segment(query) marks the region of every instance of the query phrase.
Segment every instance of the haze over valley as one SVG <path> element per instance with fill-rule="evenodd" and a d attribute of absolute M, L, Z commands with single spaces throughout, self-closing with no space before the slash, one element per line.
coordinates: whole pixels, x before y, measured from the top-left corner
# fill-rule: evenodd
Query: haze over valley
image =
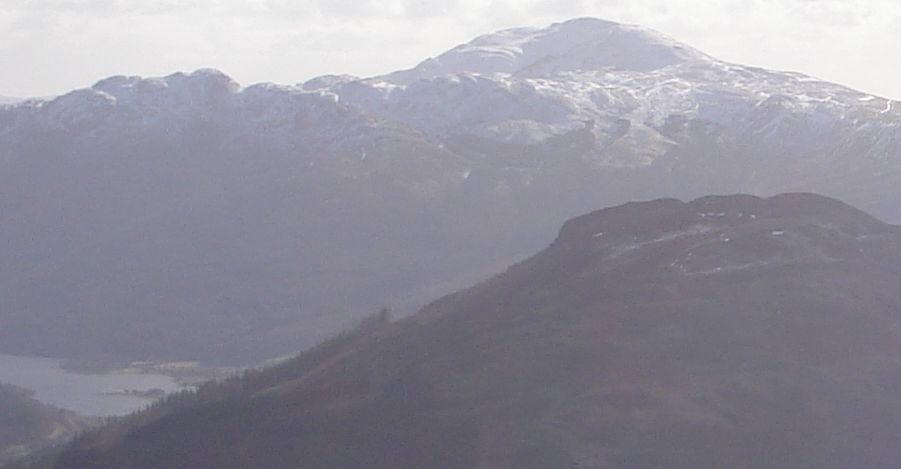
<path fill-rule="evenodd" d="M 901 296 L 901 103 L 804 75 L 727 62 L 652 29 L 593 18 L 578 18 L 541 27 L 523 27 L 487 33 L 405 69 L 373 77 L 326 75 L 296 84 L 241 84 L 213 67 L 155 77 L 117 75 L 53 98 L 0 98 L 0 380 L 0 463 L 25 456 L 10 469 L 173 468 L 634 468 L 641 467 L 892 468 L 901 457 L 892 436 L 901 431 L 898 385 Z M 97 417 L 121 416 L 100 426 Z"/>
<path fill-rule="evenodd" d="M 244 364 L 304 349 L 386 305 L 404 313 L 438 295 L 469 284 L 542 247 L 565 219 L 600 207 L 665 196 L 691 198 L 709 194 L 743 192 L 763 195 L 807 190 L 841 198 L 889 221 L 900 221 L 898 173 L 901 154 L 898 112 L 893 102 L 802 76 L 724 63 L 653 31 L 585 18 L 545 28 L 504 31 L 479 38 L 410 70 L 376 78 L 323 77 L 298 86 L 256 85 L 244 88 L 219 71 L 205 70 L 159 78 L 113 77 L 49 101 L 34 101 L 0 109 L 0 198 L 2 210 L 0 281 L 3 297 L 0 351 L 11 354 L 94 359 L 117 358 Z"/>

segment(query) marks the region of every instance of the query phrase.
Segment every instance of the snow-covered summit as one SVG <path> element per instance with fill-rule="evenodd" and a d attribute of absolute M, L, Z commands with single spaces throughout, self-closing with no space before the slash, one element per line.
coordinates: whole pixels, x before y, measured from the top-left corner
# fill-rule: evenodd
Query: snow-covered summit
<path fill-rule="evenodd" d="M 211 69 L 201 69 L 188 74 L 180 72 L 163 77 L 146 78 L 134 76 L 113 76 L 100 81 L 93 86 L 91 90 L 108 95 L 123 103 L 134 104 L 150 101 L 167 101 L 172 105 L 179 103 L 192 105 L 211 106 L 222 102 L 227 96 L 241 91 L 241 86 L 229 76 L 219 70 Z"/>
<path fill-rule="evenodd" d="M 390 74 L 385 79 L 396 84 L 407 84 L 420 79 L 459 73 L 491 74 L 498 73 L 532 77 L 544 77 L 561 72 L 591 71 L 613 69 L 646 72 L 681 63 L 714 60 L 706 55 L 653 30 L 591 18 L 582 18 L 551 25 L 546 28 L 515 28 L 481 36 L 468 43 L 460 45 L 437 57 L 426 60 L 413 69 Z"/>
<path fill-rule="evenodd" d="M 345 75 L 326 75 L 317 77 L 299 85 L 302 89 L 309 91 L 315 91 L 327 89 L 340 85 L 360 80 L 359 77 L 343 74 Z"/>

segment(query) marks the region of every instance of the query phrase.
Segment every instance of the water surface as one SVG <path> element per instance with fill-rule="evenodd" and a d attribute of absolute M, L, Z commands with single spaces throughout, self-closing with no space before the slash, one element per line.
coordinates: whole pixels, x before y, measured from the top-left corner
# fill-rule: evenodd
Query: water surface
<path fill-rule="evenodd" d="M 134 391 L 142 392 L 158 389 L 168 393 L 179 390 L 183 388 L 170 376 L 147 374 L 111 373 L 103 374 L 79 374 L 62 369 L 60 360 L 47 358 L 0 355 L 0 381 L 36 391 L 35 398 L 43 402 L 87 416 L 111 416 L 124 415 L 141 409 L 153 401 L 149 399 L 133 395 L 123 395 L 123 392 Z"/>

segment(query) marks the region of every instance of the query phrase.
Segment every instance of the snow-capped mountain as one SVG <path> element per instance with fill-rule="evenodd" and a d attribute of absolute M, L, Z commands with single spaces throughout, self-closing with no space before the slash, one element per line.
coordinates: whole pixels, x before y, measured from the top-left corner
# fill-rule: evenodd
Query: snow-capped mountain
<path fill-rule="evenodd" d="M 489 143 L 476 153 L 496 152 L 495 144 L 533 147 L 580 133 L 592 142 L 578 153 L 579 165 L 600 173 L 622 168 L 649 174 L 667 189 L 689 197 L 711 192 L 775 193 L 784 190 L 813 190 L 844 197 L 894 220 L 901 220 L 901 212 L 894 200 L 868 194 L 867 184 L 890 185 L 901 179 L 901 107 L 891 100 L 867 94 L 796 73 L 771 71 L 719 61 L 653 31 L 592 19 L 579 19 L 541 29 L 514 29 L 483 36 L 406 71 L 368 79 L 338 78 L 323 86 L 321 79 L 303 86 L 336 94 L 340 101 L 392 121 L 404 123 L 434 137 L 454 141 L 465 140 L 470 148 L 477 139 Z M 546 171 L 546 159 L 519 167 L 517 172 L 532 181 Z"/>
<path fill-rule="evenodd" d="M 840 142 L 829 141 L 830 152 L 850 150 L 851 140 L 864 136 L 877 144 L 864 149 L 866 159 L 882 159 L 890 155 L 899 141 L 900 110 L 893 101 L 862 93 L 795 73 L 781 73 L 718 61 L 657 33 L 640 28 L 591 19 L 580 19 L 542 29 L 515 29 L 484 36 L 409 70 L 371 79 L 353 80 L 346 78 L 315 88 L 332 90 L 344 103 L 352 104 L 389 119 L 402 122 L 434 135 L 475 135 L 492 140 L 516 143 L 538 143 L 554 135 L 583 128 L 588 121 L 599 142 L 596 151 L 624 141 L 642 140 L 653 145 L 638 155 L 593 154 L 599 165 L 648 166 L 691 137 L 684 134 L 686 124 L 709 126 L 707 131 L 726 134 L 749 133 L 751 138 L 766 137 L 771 144 L 791 139 L 794 146 L 813 144 L 802 137 L 839 130 L 843 134 Z M 807 127 L 808 135 L 795 135 L 799 125 Z"/>
<path fill-rule="evenodd" d="M 632 200 L 670 196 L 689 198 L 715 193 L 811 191 L 841 198 L 890 221 L 901 222 L 901 110 L 895 102 L 794 73 L 776 72 L 722 62 L 655 32 L 600 20 L 580 19 L 543 28 L 520 28 L 483 36 L 408 70 L 377 77 L 324 76 L 295 86 L 264 84 L 242 87 L 221 72 L 206 70 L 160 78 L 113 77 L 60 97 L 0 107 L 0 243 L 11 248 L 0 251 L 0 320 L 0 351 L 83 356 L 107 352 L 135 357 L 253 359 L 295 350 L 384 305 L 407 306 L 465 284 L 537 249 L 551 238 L 560 222 L 579 213 Z"/>
<path fill-rule="evenodd" d="M 468 168 L 464 159 L 418 132 L 337 103 L 332 95 L 273 85 L 241 87 L 219 71 L 205 70 L 159 78 L 114 77 L 50 101 L 33 101 L 0 109 L 0 243 L 10 248 L 0 250 L 0 316 L 9 322 L 0 331 L 6 351 L 54 356 L 192 357 L 231 362 L 261 359 L 300 348 L 384 304 L 400 304 L 398 284 L 423 289 L 420 302 L 432 296 L 430 282 L 467 272 L 472 254 L 440 267 L 441 275 L 426 265 L 440 264 L 441 248 L 469 250 L 465 227 L 453 226 L 447 211 L 436 209 L 446 193 L 458 189 Z"/>
<path fill-rule="evenodd" d="M 584 18 L 556 24 L 546 28 L 516 28 L 482 36 L 469 43 L 461 45 L 435 58 L 426 60 L 413 69 L 390 74 L 385 79 L 392 83 L 409 84 L 419 80 L 460 73 L 490 74 L 500 73 L 522 77 L 548 77 L 563 72 L 614 69 L 647 72 L 682 63 L 709 62 L 714 60 L 699 51 L 683 45 L 654 31 L 591 18 Z"/>

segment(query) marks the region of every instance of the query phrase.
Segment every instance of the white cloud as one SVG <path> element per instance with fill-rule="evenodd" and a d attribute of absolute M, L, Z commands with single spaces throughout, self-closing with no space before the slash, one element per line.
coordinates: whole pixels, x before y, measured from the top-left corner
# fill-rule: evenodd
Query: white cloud
<path fill-rule="evenodd" d="M 273 81 L 291 84 L 324 73 L 376 74 L 406 67 L 483 32 L 519 25 L 540 25 L 577 16 L 593 16 L 650 26 L 726 60 L 774 68 L 797 70 L 880 94 L 901 98 L 901 84 L 894 79 L 901 71 L 901 3 L 893 0 L 364 0 L 3 0 L 0 5 L 0 87 L 0 95 L 49 95 L 90 84 L 104 76 L 121 73 L 155 75 L 204 67 L 218 67 L 242 82 Z"/>

